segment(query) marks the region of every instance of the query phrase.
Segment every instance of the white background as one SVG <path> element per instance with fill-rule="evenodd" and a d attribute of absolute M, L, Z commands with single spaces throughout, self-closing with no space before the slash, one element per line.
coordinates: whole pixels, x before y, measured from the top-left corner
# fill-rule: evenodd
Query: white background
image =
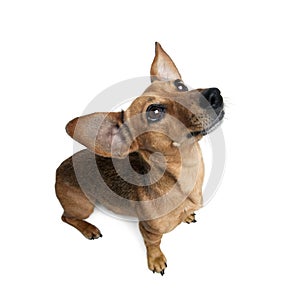
<path fill-rule="evenodd" d="M 299 140 L 299 39 L 299 11 L 297 1 L 121 1 L 0 1 L 0 33 L 1 159 L 1 282 L 0 291 L 2 295 L 126 295 L 158 295 L 178 293 L 188 295 L 299 295 L 300 247 Z M 177 64 L 185 81 L 195 87 L 218 86 L 226 99 L 227 113 L 223 127 L 227 149 L 226 169 L 222 184 L 215 198 L 197 214 L 198 224 L 182 225 L 164 237 L 162 247 L 169 261 L 165 276 L 154 275 L 147 269 L 145 250 L 136 224 L 115 219 L 98 211 L 89 219 L 101 229 L 104 238 L 89 242 L 78 232 L 60 221 L 62 210 L 54 194 L 55 168 L 72 153 L 72 141 L 65 133 L 64 126 L 71 119 L 79 115 L 88 103 L 103 89 L 124 79 L 147 75 L 153 58 L 155 41 L 159 41 Z"/>

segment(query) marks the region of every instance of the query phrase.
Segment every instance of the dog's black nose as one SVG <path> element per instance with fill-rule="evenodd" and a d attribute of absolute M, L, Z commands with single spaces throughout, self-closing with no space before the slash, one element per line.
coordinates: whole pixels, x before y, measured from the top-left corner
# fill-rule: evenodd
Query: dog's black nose
<path fill-rule="evenodd" d="M 211 107 L 215 110 L 220 109 L 223 107 L 223 98 L 222 98 L 220 90 L 217 88 L 207 88 L 209 89 L 205 89 L 201 92 L 202 96 L 200 98 L 200 106 L 203 108 L 207 108 Z"/>

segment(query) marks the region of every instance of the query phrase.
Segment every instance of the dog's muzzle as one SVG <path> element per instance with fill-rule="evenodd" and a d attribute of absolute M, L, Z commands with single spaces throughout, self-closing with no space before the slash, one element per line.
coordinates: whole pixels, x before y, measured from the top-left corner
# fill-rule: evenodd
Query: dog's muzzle
<path fill-rule="evenodd" d="M 217 88 L 208 88 L 210 89 L 205 89 L 201 92 L 199 104 L 202 109 L 207 109 L 212 108 L 215 112 L 218 115 L 223 109 L 224 105 L 220 90 Z"/>
<path fill-rule="evenodd" d="M 217 88 L 209 88 L 207 89 L 201 90 L 200 94 L 199 103 L 200 107 L 205 111 L 212 114 L 212 120 L 208 126 L 198 131 L 194 131 L 189 134 L 188 137 L 195 137 L 199 135 L 205 135 L 211 132 L 217 128 L 220 125 L 225 114 L 224 109 L 224 105 L 223 98 L 219 89 Z"/>

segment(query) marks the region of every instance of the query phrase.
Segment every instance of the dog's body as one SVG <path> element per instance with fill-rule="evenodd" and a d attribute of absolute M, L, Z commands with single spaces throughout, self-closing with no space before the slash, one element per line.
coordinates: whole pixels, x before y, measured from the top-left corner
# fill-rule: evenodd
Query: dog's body
<path fill-rule="evenodd" d="M 204 175 L 204 166 L 198 141 L 222 120 L 224 114 L 222 98 L 218 89 L 200 89 L 188 91 L 174 63 L 157 42 L 156 44 L 156 55 L 151 68 L 152 83 L 141 96 L 137 98 L 125 112 L 96 113 L 76 118 L 67 125 L 68 134 L 88 148 L 77 153 L 63 162 L 57 170 L 56 185 L 56 194 L 64 210 L 63 221 L 77 228 L 86 238 L 93 239 L 102 236 L 98 228 L 85 221 L 93 211 L 95 202 L 99 202 L 113 212 L 125 215 L 137 216 L 140 221 L 139 225 L 147 250 L 148 266 L 150 270 L 163 274 L 166 267 L 166 259 L 160 249 L 162 235 L 170 231 L 182 222 L 196 222 L 194 212 L 202 206 L 202 186 Z"/>

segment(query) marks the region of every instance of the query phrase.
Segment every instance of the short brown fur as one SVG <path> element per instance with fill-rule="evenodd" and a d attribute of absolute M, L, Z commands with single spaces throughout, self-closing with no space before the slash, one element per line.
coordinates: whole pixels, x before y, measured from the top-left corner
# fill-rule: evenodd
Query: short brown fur
<path fill-rule="evenodd" d="M 204 175 L 204 165 L 198 141 L 202 138 L 200 134 L 194 137 L 188 137 L 185 129 L 191 132 L 201 130 L 211 123 L 211 117 L 199 107 L 198 100 L 201 89 L 181 93 L 174 85 L 174 80 L 182 79 L 174 63 L 158 43 L 156 43 L 156 53 L 151 68 L 152 83 L 140 97 L 136 98 L 125 112 L 96 113 L 76 118 L 68 123 L 66 130 L 69 135 L 88 148 L 77 153 L 63 162 L 57 170 L 55 187 L 57 196 L 64 210 L 62 220 L 76 228 L 88 239 L 95 239 L 102 236 L 101 232 L 93 225 L 85 221 L 94 210 L 95 202 L 99 202 L 113 212 L 138 217 L 140 221 L 139 226 L 147 251 L 148 266 L 151 271 L 163 274 L 166 267 L 166 258 L 160 249 L 160 245 L 163 234 L 172 230 L 182 222 L 195 222 L 195 213 L 202 205 L 202 187 Z M 145 116 L 147 107 L 154 103 L 165 104 L 168 114 L 177 119 L 184 125 L 175 127 L 168 117 L 164 118 L 163 126 L 157 124 L 156 128 L 141 134 L 136 134 L 135 131 L 149 125 Z M 167 198 L 165 203 L 159 203 L 159 197 L 171 191 L 172 195 Z M 128 166 L 126 158 L 136 174 L 128 175 Z M 100 175 L 107 187 L 99 182 Z M 116 199 L 112 192 L 121 197 Z M 147 201 L 154 201 L 148 206 Z M 101 133 L 98 129 L 101 124 Z M 122 177 L 127 176 L 127 181 Z"/>

